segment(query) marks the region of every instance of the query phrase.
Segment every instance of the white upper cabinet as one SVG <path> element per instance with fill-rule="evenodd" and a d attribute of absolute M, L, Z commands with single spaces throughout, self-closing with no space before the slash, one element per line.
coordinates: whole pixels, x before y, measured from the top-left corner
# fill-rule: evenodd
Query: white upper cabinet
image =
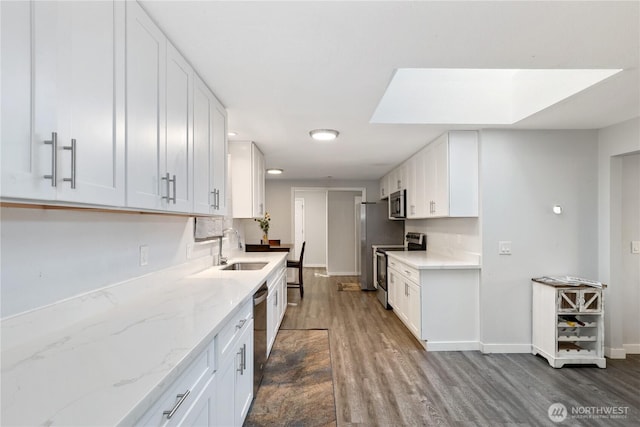
<path fill-rule="evenodd" d="M 163 185 L 169 180 L 171 185 L 166 187 L 170 197 L 162 199 L 168 203 L 163 207 L 169 210 L 183 212 L 191 212 L 193 207 L 193 178 L 192 174 L 193 148 L 193 133 L 192 129 L 193 107 L 192 99 L 194 74 L 192 68 L 176 49 L 167 41 L 166 87 L 166 164 L 163 172 L 165 179 L 161 178 Z"/>
<path fill-rule="evenodd" d="M 229 147 L 231 162 L 232 211 L 234 218 L 255 218 L 265 215 L 265 196 L 264 192 L 265 184 L 265 164 L 263 155 L 253 142 L 230 142 Z"/>
<path fill-rule="evenodd" d="M 452 131 L 440 137 L 428 146 L 427 157 L 427 193 L 426 198 L 429 203 L 429 217 L 478 217 L 478 148 L 477 131 Z"/>
<path fill-rule="evenodd" d="M 379 196 L 380 200 L 388 199 L 389 195 L 389 174 L 387 174 L 380 179 L 379 186 Z"/>
<path fill-rule="evenodd" d="M 193 157 L 192 116 L 193 70 L 136 2 L 127 2 L 127 207 L 184 212 L 190 212 L 193 207 L 192 161 Z"/>
<path fill-rule="evenodd" d="M 226 111 L 201 79 L 196 75 L 194 93 L 194 209 L 195 213 L 224 215 L 226 211 L 226 193 L 227 151 Z"/>
<path fill-rule="evenodd" d="M 2 197 L 122 206 L 125 198 L 124 152 L 124 4 L 120 2 L 101 1 L 94 2 L 2 2 Z"/>
<path fill-rule="evenodd" d="M 213 129 L 211 169 L 210 178 L 210 189 L 212 193 L 212 207 L 211 214 L 226 215 L 227 211 L 227 194 L 226 183 L 228 158 L 227 125 L 227 115 L 226 111 L 220 102 L 214 99 L 213 112 Z"/>

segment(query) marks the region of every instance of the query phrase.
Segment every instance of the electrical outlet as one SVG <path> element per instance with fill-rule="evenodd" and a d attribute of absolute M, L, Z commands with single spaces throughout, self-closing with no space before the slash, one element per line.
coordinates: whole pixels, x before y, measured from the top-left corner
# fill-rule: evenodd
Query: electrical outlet
<path fill-rule="evenodd" d="M 149 249 L 148 245 L 141 245 L 139 249 L 139 265 L 142 266 L 148 265 L 149 255 Z"/>
<path fill-rule="evenodd" d="M 631 253 L 634 254 L 640 254 L 640 241 L 632 241 L 631 244 Z"/>
<path fill-rule="evenodd" d="M 186 247 L 186 257 L 187 259 L 191 259 L 193 250 L 193 244 L 189 243 Z"/>
<path fill-rule="evenodd" d="M 511 255 L 512 253 L 511 246 L 512 242 L 510 241 L 499 241 L 499 255 Z"/>

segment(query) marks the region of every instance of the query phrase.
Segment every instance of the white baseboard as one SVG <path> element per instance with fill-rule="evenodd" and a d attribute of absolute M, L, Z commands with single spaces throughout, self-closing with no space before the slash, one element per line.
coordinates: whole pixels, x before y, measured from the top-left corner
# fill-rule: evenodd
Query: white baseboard
<path fill-rule="evenodd" d="M 326 264 L 310 264 L 304 263 L 304 267 L 315 268 L 326 268 Z"/>
<path fill-rule="evenodd" d="M 625 348 L 612 348 L 606 347 L 604 348 L 605 354 L 605 356 L 611 359 L 625 359 L 626 357 L 626 353 Z"/>
<path fill-rule="evenodd" d="M 628 354 L 640 354 L 640 344 L 623 344 L 623 347 L 627 355 Z"/>
<path fill-rule="evenodd" d="M 532 348 L 531 344 L 487 344 L 480 342 L 480 351 L 483 353 L 532 353 Z"/>
<path fill-rule="evenodd" d="M 456 341 L 452 342 L 442 341 L 426 341 L 426 347 L 427 351 L 431 351 L 435 352 L 442 351 L 476 351 L 480 350 L 480 343 L 476 341 Z"/>

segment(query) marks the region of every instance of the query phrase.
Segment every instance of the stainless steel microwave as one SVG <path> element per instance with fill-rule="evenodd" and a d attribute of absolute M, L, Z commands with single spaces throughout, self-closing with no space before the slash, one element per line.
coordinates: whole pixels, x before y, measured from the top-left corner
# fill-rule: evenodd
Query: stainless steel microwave
<path fill-rule="evenodd" d="M 401 190 L 391 194 L 389 197 L 389 218 L 406 218 L 406 190 Z"/>

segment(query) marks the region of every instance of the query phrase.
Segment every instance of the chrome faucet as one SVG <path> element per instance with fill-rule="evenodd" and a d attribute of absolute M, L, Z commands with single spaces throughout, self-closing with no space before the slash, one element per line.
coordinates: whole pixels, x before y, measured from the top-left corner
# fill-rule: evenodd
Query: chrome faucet
<path fill-rule="evenodd" d="M 240 239 L 239 231 L 237 229 L 233 228 L 227 228 L 223 230 L 223 236 L 224 236 L 226 232 L 231 232 L 231 231 L 235 233 L 237 242 L 238 244 L 237 248 L 240 249 L 242 249 L 242 245 Z"/>
<path fill-rule="evenodd" d="M 238 243 L 238 249 L 242 249 L 242 245 L 240 241 L 239 231 L 233 228 L 232 228 L 228 228 L 223 230 L 222 235 L 217 237 L 218 241 L 218 252 L 217 261 L 214 257 L 214 265 L 227 265 L 228 258 L 223 256 L 222 252 L 223 240 L 226 233 L 233 231 L 236 235 Z"/>

